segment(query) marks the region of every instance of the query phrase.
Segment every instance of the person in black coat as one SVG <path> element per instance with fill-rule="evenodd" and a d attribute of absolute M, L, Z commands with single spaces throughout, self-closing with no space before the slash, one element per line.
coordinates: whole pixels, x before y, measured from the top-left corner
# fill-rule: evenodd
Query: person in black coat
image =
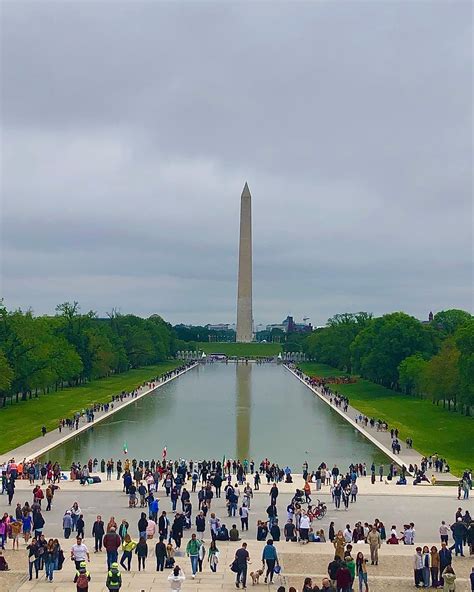
<path fill-rule="evenodd" d="M 164 542 L 164 537 L 160 536 L 159 542 L 155 545 L 155 553 L 157 564 L 156 571 L 164 571 L 165 560 L 167 555 L 166 545 Z"/>
<path fill-rule="evenodd" d="M 92 535 L 95 541 L 95 553 L 102 551 L 102 541 L 105 534 L 104 523 L 100 515 L 98 515 L 96 520 L 93 525 L 92 530 Z"/>

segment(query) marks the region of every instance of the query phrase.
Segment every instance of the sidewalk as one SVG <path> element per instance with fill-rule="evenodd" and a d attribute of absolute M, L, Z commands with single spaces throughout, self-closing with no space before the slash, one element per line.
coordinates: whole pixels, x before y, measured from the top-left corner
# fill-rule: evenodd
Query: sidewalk
<path fill-rule="evenodd" d="M 96 413 L 92 422 L 88 422 L 84 417 L 80 419 L 80 425 L 78 429 L 63 428 L 61 433 L 58 428 L 49 432 L 44 436 L 38 437 L 14 449 L 1 454 L 0 457 L 0 464 L 7 462 L 14 457 L 18 463 L 24 459 L 28 460 L 36 458 L 47 452 L 51 449 L 87 430 L 111 416 L 115 413 L 158 389 L 187 372 L 196 367 L 197 363 L 176 374 L 165 380 L 158 382 L 149 382 L 138 389 L 138 394 L 134 397 L 126 397 L 122 402 L 113 402 L 113 408 L 106 411 L 100 411 Z"/>
<path fill-rule="evenodd" d="M 408 469 L 410 464 L 416 464 L 419 466 L 424 455 L 412 448 L 403 448 L 401 454 L 394 454 L 391 448 L 391 437 L 390 432 L 377 431 L 375 427 L 371 429 L 370 424 L 366 427 L 360 423 L 354 420 L 362 413 L 351 405 L 349 405 L 347 413 L 329 401 L 329 397 L 325 395 L 317 388 L 313 386 L 305 380 L 310 378 L 303 374 L 303 378 L 285 364 L 285 368 L 290 372 L 308 388 L 331 408 L 335 411 L 376 446 L 388 457 L 396 464 L 400 466 L 403 464 Z M 433 468 L 432 472 L 438 480 L 447 481 L 458 481 L 459 479 L 450 473 L 436 473 Z M 378 466 L 376 475 L 378 479 Z"/>

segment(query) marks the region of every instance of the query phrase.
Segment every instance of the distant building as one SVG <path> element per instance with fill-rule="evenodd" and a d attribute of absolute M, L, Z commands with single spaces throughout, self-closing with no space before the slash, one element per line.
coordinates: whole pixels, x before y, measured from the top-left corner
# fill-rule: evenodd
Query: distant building
<path fill-rule="evenodd" d="M 308 333 L 312 332 L 313 328 L 311 324 L 301 323 L 295 323 L 292 316 L 288 316 L 281 324 L 286 327 L 285 330 L 288 333 Z"/>
<path fill-rule="evenodd" d="M 422 320 L 421 323 L 427 325 L 425 324 L 429 324 L 433 322 L 434 316 L 432 311 L 430 311 L 428 318 L 428 320 Z"/>
<path fill-rule="evenodd" d="M 226 324 L 223 323 L 219 324 L 208 324 L 204 327 L 210 331 L 227 331 L 232 330 L 232 329 L 228 323 Z"/>
<path fill-rule="evenodd" d="M 286 326 L 282 324 L 270 324 L 266 326 L 266 330 L 271 332 L 274 329 L 276 329 L 286 332 Z"/>

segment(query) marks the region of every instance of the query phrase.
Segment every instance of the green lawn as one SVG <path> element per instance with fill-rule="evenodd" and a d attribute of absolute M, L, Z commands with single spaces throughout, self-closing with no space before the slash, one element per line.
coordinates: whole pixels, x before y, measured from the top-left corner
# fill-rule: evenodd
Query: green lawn
<path fill-rule="evenodd" d="M 206 354 L 217 353 L 226 354 L 227 356 L 250 357 L 264 357 L 278 355 L 282 350 L 281 344 L 265 343 L 200 343 L 196 342 L 195 344 L 198 350 L 204 351 Z"/>
<path fill-rule="evenodd" d="M 467 468 L 474 467 L 474 419 L 453 412 L 449 412 L 429 401 L 402 394 L 360 378 L 356 383 L 334 385 L 334 389 L 346 395 L 353 406 L 368 416 L 386 420 L 390 426 L 399 429 L 401 438 L 412 437 L 416 449 L 427 455 L 437 452 L 447 458 L 453 473 L 459 475 Z M 324 364 L 302 363 L 298 365 L 307 375 L 329 376 L 343 373 Z"/>
<path fill-rule="evenodd" d="M 0 409 L 0 421 L 3 436 L 0 441 L 0 453 L 13 449 L 40 435 L 41 426 L 45 425 L 48 430 L 57 428 L 59 419 L 69 417 L 75 412 L 94 403 L 111 401 L 112 395 L 119 393 L 123 390 L 129 391 L 150 379 L 167 372 L 179 366 L 182 362 L 178 360 L 171 360 L 159 364 L 138 369 L 107 378 L 92 381 L 83 386 L 68 388 L 23 402 L 16 403 Z"/>

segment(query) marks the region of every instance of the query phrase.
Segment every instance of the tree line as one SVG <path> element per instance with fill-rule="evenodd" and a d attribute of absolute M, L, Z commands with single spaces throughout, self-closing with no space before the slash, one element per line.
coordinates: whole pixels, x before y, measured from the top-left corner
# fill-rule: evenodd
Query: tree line
<path fill-rule="evenodd" d="M 124 372 L 130 369 L 157 363 L 168 359 L 181 346 L 171 326 L 157 314 L 146 319 L 128 314 L 123 315 L 113 310 L 106 318 L 99 318 L 95 312 L 81 313 L 78 302 L 57 305 L 55 316 L 36 316 L 30 311 L 8 311 L 0 301 L 0 397 L 4 406 L 8 399 L 16 401 L 23 400 L 67 386 L 79 385 L 90 380 Z"/>
<path fill-rule="evenodd" d="M 437 313 L 430 322 L 424 323 L 400 311 L 375 318 L 367 312 L 338 314 L 329 319 L 326 326 L 313 332 L 303 343 L 303 350 L 315 360 L 335 367 L 345 372 L 358 374 L 362 377 L 392 389 L 399 390 L 411 395 L 429 398 L 435 403 L 442 403 L 444 407 L 469 415 L 474 407 L 474 317 L 465 310 L 452 309 Z"/>

